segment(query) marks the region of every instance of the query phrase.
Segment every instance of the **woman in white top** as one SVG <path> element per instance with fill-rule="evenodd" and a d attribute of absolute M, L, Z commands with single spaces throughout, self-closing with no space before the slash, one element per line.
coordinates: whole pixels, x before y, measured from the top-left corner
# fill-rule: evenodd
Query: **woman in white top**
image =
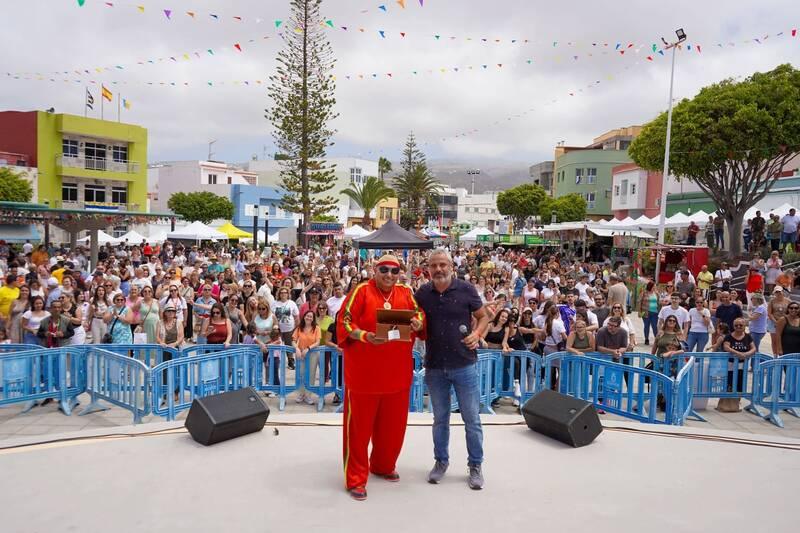
<path fill-rule="evenodd" d="M 22 317 L 23 339 L 23 344 L 40 345 L 39 339 L 37 335 L 40 323 L 46 318 L 50 316 L 50 313 L 44 309 L 45 305 L 44 299 L 40 296 L 34 296 L 31 301 L 31 308 L 23 313 Z"/>
<path fill-rule="evenodd" d="M 107 331 L 107 325 L 103 319 L 105 314 L 108 310 L 109 304 L 106 288 L 102 285 L 98 285 L 94 292 L 94 296 L 91 298 L 88 315 L 86 319 L 91 331 L 93 344 L 101 344 L 103 337 Z"/>
<path fill-rule="evenodd" d="M 620 328 L 628 334 L 629 340 L 628 351 L 633 351 L 636 345 L 635 336 L 635 330 L 633 324 L 627 316 L 621 304 L 614 304 L 611 308 L 609 315 L 605 320 L 602 327 L 607 327 L 609 318 L 616 316 L 621 320 Z"/>
<path fill-rule="evenodd" d="M 522 295 L 522 301 L 519 305 L 524 308 L 529 305 L 528 303 L 530 300 L 539 301 L 539 291 L 535 287 L 533 278 L 531 278 L 523 288 Z"/>
<path fill-rule="evenodd" d="M 706 308 L 704 300 L 698 297 L 695 301 L 695 307 L 689 311 L 689 317 L 687 341 L 688 347 L 687 352 L 703 352 L 709 339 L 709 328 L 711 324 L 711 317 L 710 310 Z"/>
<path fill-rule="evenodd" d="M 175 308 L 176 316 L 177 321 L 183 326 L 188 306 L 186 300 L 181 297 L 178 285 L 174 283 L 172 283 L 167 291 L 167 295 L 161 298 L 159 305 L 161 309 L 166 309 L 167 305 L 170 305 Z"/>
<path fill-rule="evenodd" d="M 776 283 L 777 278 L 782 272 L 782 260 L 779 256 L 779 251 L 773 251 L 766 263 L 766 274 L 765 278 L 766 294 L 771 294 Z"/>

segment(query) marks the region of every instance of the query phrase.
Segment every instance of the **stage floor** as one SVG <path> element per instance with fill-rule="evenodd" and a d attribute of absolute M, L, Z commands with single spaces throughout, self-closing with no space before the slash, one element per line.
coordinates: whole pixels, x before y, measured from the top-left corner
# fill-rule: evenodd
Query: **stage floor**
<path fill-rule="evenodd" d="M 399 465 L 400 484 L 371 478 L 367 502 L 352 501 L 343 488 L 340 415 L 290 416 L 275 415 L 267 424 L 326 423 L 330 426 L 278 426 L 278 436 L 269 425 L 262 432 L 205 448 L 180 429 L 144 437 L 85 440 L 87 436 L 108 433 L 144 433 L 181 427 L 178 422 L 68 434 L 81 440 L 0 450 L 0 524 L 8 533 L 51 532 L 275 532 L 292 531 L 401 532 L 494 531 L 690 532 L 791 531 L 797 527 L 796 490 L 800 472 L 800 451 L 662 436 L 607 429 L 592 445 L 575 450 L 519 426 L 520 416 L 485 416 L 485 490 L 472 492 L 466 485 L 466 457 L 463 427 L 451 428 L 451 467 L 442 485 L 431 485 L 424 480 L 432 462 L 430 415 L 412 415 Z M 698 428 L 674 428 L 613 421 L 606 426 L 664 431 L 674 434 L 699 434 Z M 769 440 L 799 448 L 800 440 L 705 430 L 703 435 Z M 60 436 L 7 439 L 2 446 L 39 442 Z"/>

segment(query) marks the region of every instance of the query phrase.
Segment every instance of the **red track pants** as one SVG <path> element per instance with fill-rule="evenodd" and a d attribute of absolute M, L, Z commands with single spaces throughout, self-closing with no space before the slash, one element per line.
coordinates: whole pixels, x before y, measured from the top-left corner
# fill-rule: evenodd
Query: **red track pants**
<path fill-rule="evenodd" d="M 344 406 L 343 454 L 346 489 L 367 485 L 369 473 L 388 474 L 396 470 L 396 462 L 402 447 L 407 423 L 409 404 L 409 389 L 397 393 L 383 394 L 368 394 L 345 391 Z M 368 457 L 368 447 L 372 440 L 372 450 Z"/>

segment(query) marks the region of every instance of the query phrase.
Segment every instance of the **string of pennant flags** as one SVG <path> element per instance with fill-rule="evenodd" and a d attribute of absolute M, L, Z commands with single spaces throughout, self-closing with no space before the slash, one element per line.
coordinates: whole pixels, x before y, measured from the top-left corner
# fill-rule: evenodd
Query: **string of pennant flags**
<path fill-rule="evenodd" d="M 164 20 L 172 21 L 180 17 L 189 19 L 193 21 L 206 20 L 216 22 L 228 22 L 239 23 L 252 22 L 258 24 L 271 20 L 262 16 L 252 17 L 224 14 L 218 11 L 214 12 L 194 9 L 154 8 L 148 8 L 144 5 L 133 2 L 105 1 L 87 2 L 87 0 L 77 0 L 77 6 L 82 8 L 89 4 L 93 4 L 100 7 L 126 10 L 134 14 L 145 15 L 153 13 Z M 418 4 L 420 8 L 424 7 L 424 0 L 392 0 L 394 1 L 377 4 L 372 8 L 360 10 L 360 14 L 379 12 L 387 14 L 391 11 L 405 10 L 407 4 L 414 5 Z"/>
<path fill-rule="evenodd" d="M 44 73 L 34 72 L 14 72 L 13 76 L 27 77 L 36 76 L 91 75 L 134 68 L 140 66 L 159 65 L 192 61 L 216 57 L 221 53 L 246 53 L 248 48 L 268 40 L 271 36 L 266 35 L 239 41 L 227 46 L 207 47 L 203 49 L 177 53 L 168 56 L 138 60 L 135 64 L 116 64 L 99 67 L 88 67 L 78 68 L 68 71 L 56 71 Z M 647 50 L 646 60 L 653 61 L 660 56 L 664 57 L 664 50 L 656 43 L 648 44 L 620 41 L 616 42 L 601 42 L 585 43 L 588 49 L 585 53 L 563 52 L 559 51 L 534 55 L 537 63 L 549 61 L 559 63 L 563 60 L 576 60 L 617 54 L 621 57 L 631 53 L 639 54 L 643 48 Z M 788 35 L 797 38 L 797 28 L 764 35 L 762 37 L 715 44 L 720 48 L 732 47 L 750 44 L 763 45 L 771 38 L 775 39 Z M 380 73 L 361 73 L 344 75 L 344 79 L 373 79 L 379 76 L 393 77 L 395 74 L 391 72 Z M 700 44 L 683 43 L 681 48 L 701 54 L 704 46 Z M 435 71 L 444 73 L 449 70 L 457 73 L 461 67 L 440 67 L 436 69 L 428 69 L 429 74 Z M 569 41 L 561 44 L 571 47 L 579 46 L 583 43 Z M 475 66 L 466 66 L 468 70 L 475 68 L 488 69 L 488 63 Z M 552 41 L 552 49 L 557 50 L 560 42 Z M 534 58 L 530 58 L 525 61 L 529 64 L 534 63 Z M 413 75 L 419 74 L 419 70 L 412 70 Z M 502 68 L 502 63 L 497 63 L 498 67 Z M 510 42 L 518 42 L 515 38 Z M 435 36 L 437 40 L 442 36 Z"/>
<path fill-rule="evenodd" d="M 650 45 L 629 43 L 616 43 L 613 47 L 613 52 L 603 50 L 599 53 L 575 54 L 549 53 L 532 57 L 513 63 L 496 62 L 492 63 L 479 63 L 457 66 L 441 66 L 433 68 L 417 68 L 400 71 L 374 71 L 342 73 L 334 71 L 333 77 L 337 80 L 356 81 L 420 77 L 468 72 L 485 72 L 505 70 L 516 68 L 529 68 L 545 63 L 577 62 L 581 59 L 593 58 L 616 53 L 620 59 L 628 57 L 640 58 L 644 61 L 653 62 L 665 56 L 664 51 L 655 44 Z M 67 82 L 96 83 L 90 76 L 104 75 L 110 72 L 120 73 L 131 68 L 130 64 L 45 73 L 33 72 L 6 72 L 7 77 L 16 80 L 61 81 Z M 208 48 L 202 53 L 198 51 L 154 59 L 139 61 L 135 65 L 150 65 L 180 63 L 204 57 L 215 57 L 221 53 L 245 54 L 250 46 L 271 38 L 264 35 L 262 38 L 239 42 L 227 47 Z M 119 85 L 136 84 L 154 86 L 190 86 L 205 85 L 210 87 L 227 85 L 242 86 L 257 86 L 267 83 L 267 80 L 257 79 L 253 80 L 207 80 L 203 82 L 152 81 L 130 82 L 124 80 L 108 82 Z M 683 44 L 678 47 L 682 52 L 702 53 L 702 45 Z M 764 44 L 771 34 L 767 34 L 764 38 L 743 40 L 738 42 L 756 46 Z M 788 35 L 797 38 L 797 29 L 772 33 L 773 40 Z M 77 76 L 81 79 L 71 80 L 64 77 Z M 718 48 L 726 48 L 720 43 Z M 737 43 L 731 42 L 728 47 Z"/>

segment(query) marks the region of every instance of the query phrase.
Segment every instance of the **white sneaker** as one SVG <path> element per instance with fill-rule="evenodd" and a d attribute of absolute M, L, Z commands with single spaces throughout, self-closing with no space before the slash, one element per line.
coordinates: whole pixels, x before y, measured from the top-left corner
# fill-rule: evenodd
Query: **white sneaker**
<path fill-rule="evenodd" d="M 296 397 L 295 402 L 299 404 L 299 403 L 303 403 L 305 399 L 305 396 L 301 394 Z"/>
<path fill-rule="evenodd" d="M 277 394 L 271 391 L 267 391 L 266 396 L 269 398 L 273 398 L 277 396 Z"/>
<path fill-rule="evenodd" d="M 514 407 L 518 407 L 520 406 L 520 402 L 519 400 L 515 398 L 513 401 L 513 405 Z"/>
<path fill-rule="evenodd" d="M 308 396 L 306 396 L 305 399 L 305 403 L 309 405 L 314 405 L 316 402 L 312 397 Z"/>

